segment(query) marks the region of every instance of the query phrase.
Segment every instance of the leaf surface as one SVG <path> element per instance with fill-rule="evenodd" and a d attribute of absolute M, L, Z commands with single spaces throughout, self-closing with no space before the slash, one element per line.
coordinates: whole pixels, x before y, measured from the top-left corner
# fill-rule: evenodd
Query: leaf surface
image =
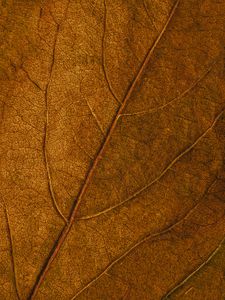
<path fill-rule="evenodd" d="M 132 0 L 26 1 L 2 1 L 0 25 L 0 86 L 1 137 L 0 152 L 1 233 L 0 248 L 0 299 L 58 299 L 62 300 L 103 299 L 153 299 L 223 299 L 225 295 L 224 265 L 225 211 L 225 175 L 224 168 L 225 146 L 225 105 L 224 56 L 225 2 L 216 0 L 144 1 Z"/>

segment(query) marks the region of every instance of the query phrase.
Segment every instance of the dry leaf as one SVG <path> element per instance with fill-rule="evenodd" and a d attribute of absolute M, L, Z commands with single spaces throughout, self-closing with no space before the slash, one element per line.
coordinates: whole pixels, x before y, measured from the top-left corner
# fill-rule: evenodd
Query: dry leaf
<path fill-rule="evenodd" d="M 225 297 L 225 114 L 224 34 L 225 30 L 225 2 L 221 0 L 128 0 L 57 0 L 27 1 L 1 0 L 0 90 L 1 134 L 0 187 L 1 197 L 0 214 L 1 218 L 0 261 L 0 299 L 63 300 L 140 300 L 174 299 L 221 300 Z"/>

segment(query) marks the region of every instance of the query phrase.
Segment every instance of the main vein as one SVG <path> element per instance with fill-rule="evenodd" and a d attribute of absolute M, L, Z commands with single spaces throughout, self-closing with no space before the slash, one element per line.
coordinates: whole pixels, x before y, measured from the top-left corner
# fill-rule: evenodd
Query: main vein
<path fill-rule="evenodd" d="M 165 32 L 179 4 L 180 0 L 177 0 L 171 11 L 169 16 L 160 33 L 151 47 L 148 52 L 143 62 L 132 83 L 125 96 L 123 101 L 120 106 L 114 118 L 106 136 L 101 146 L 91 167 L 90 168 L 83 185 L 82 186 L 72 209 L 68 222 L 64 227 L 59 237 L 54 245 L 52 250 L 47 260 L 39 274 L 36 282 L 31 292 L 29 299 L 31 300 L 35 299 L 35 297 L 49 270 L 52 263 L 56 257 L 64 242 L 74 222 L 76 214 L 79 208 L 82 199 L 86 191 L 96 169 L 110 140 L 115 129 L 118 121 L 128 101 L 136 87 L 145 70 L 154 51 Z"/>

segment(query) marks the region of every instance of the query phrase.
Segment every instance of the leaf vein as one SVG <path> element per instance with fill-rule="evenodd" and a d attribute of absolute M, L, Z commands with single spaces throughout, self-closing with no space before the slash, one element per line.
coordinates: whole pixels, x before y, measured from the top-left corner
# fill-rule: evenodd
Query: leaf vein
<path fill-rule="evenodd" d="M 196 269 L 186 277 L 172 289 L 164 296 L 163 295 L 162 300 L 164 300 L 169 299 L 167 298 L 171 296 L 172 292 L 173 293 L 183 285 L 192 277 L 206 265 L 208 264 L 219 251 L 225 241 L 225 236 L 216 248 L 204 262 Z"/>
<path fill-rule="evenodd" d="M 131 113 L 127 113 L 120 115 L 123 116 L 139 116 L 156 112 L 159 110 L 162 110 L 175 102 L 176 102 L 182 99 L 183 98 L 195 88 L 210 72 L 218 60 L 218 58 L 216 58 L 210 65 L 205 72 L 203 72 L 201 76 L 195 81 L 194 81 L 192 85 L 191 85 L 179 95 L 171 100 L 167 102 L 167 103 L 151 109 L 147 111 L 142 111 Z M 219 57 L 221 57 L 220 55 Z"/>
<path fill-rule="evenodd" d="M 21 298 L 20 296 L 18 283 L 17 276 L 15 260 L 14 253 L 13 240 L 12 235 L 10 222 L 9 217 L 8 211 L 5 205 L 4 204 L 4 209 L 6 218 L 6 222 L 8 231 L 9 239 L 11 254 L 11 262 L 13 271 L 13 275 L 15 287 L 17 298 L 20 300 Z"/>
<path fill-rule="evenodd" d="M 52 263 L 55 259 L 63 244 L 74 222 L 76 214 L 80 204 L 82 198 L 87 188 L 96 168 L 98 164 L 101 159 L 106 147 L 117 124 L 119 118 L 122 112 L 125 107 L 127 102 L 134 90 L 148 63 L 155 49 L 165 32 L 179 4 L 180 0 L 177 0 L 174 6 L 171 11 L 170 15 L 165 24 L 161 32 L 149 50 L 138 72 L 126 94 L 122 103 L 117 112 L 105 138 L 99 150 L 93 163 L 88 172 L 84 183 L 81 188 L 77 198 L 72 208 L 68 223 L 64 227 L 58 239 L 54 245 L 48 259 L 40 272 L 36 282 L 31 292 L 29 299 L 32 300 L 34 299 L 38 291 L 40 286 L 44 280 L 49 270 Z"/>
<path fill-rule="evenodd" d="M 224 108 L 216 117 L 213 122 L 202 135 L 200 135 L 192 145 L 187 148 L 175 158 L 174 158 L 166 168 L 152 181 L 140 189 L 132 195 L 123 201 L 118 204 L 115 205 L 102 211 L 92 215 L 86 216 L 79 218 L 85 220 L 97 217 L 103 214 L 122 206 L 132 200 L 133 200 L 143 192 L 147 190 L 149 188 L 155 183 L 159 181 L 174 164 L 186 154 L 192 150 L 208 133 L 215 125 L 220 118 L 224 112 Z"/>
<path fill-rule="evenodd" d="M 171 224 L 164 229 L 159 232 L 152 234 L 148 234 L 142 239 L 132 246 L 127 250 L 120 256 L 112 262 L 97 276 L 93 279 L 74 296 L 71 300 L 75 300 L 78 295 L 79 295 L 105 274 L 116 264 L 128 255 L 139 246 L 145 242 L 146 242 L 161 235 L 165 234 L 172 230 L 180 224 L 191 215 L 191 214 L 202 202 L 209 191 L 216 181 L 216 179 L 212 181 L 212 182 L 206 190 L 202 196 L 200 201 L 193 206 L 181 219 L 176 222 Z"/>

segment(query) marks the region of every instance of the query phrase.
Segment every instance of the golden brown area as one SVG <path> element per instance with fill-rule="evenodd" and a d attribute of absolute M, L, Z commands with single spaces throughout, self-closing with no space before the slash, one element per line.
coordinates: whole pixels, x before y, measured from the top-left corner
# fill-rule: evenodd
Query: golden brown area
<path fill-rule="evenodd" d="M 0 300 L 176 300 L 225 300 L 225 57 L 225 0 L 52 0 L 2 0 L 0 6 L 0 248 Z"/>

